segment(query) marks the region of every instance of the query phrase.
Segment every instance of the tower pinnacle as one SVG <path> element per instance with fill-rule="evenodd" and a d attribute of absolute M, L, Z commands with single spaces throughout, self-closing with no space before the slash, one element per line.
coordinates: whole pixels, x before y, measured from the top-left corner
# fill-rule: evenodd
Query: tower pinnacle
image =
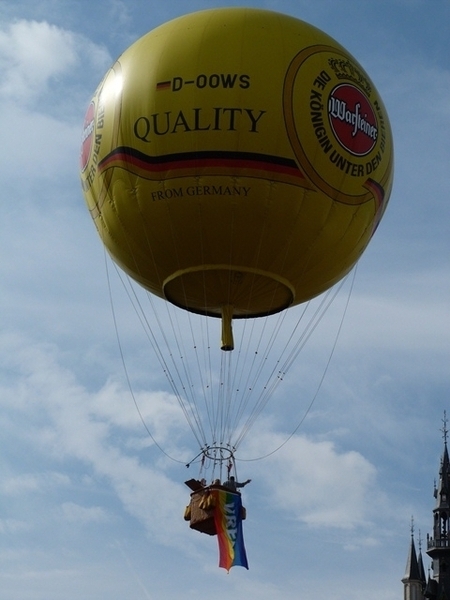
<path fill-rule="evenodd" d="M 447 446 L 448 431 L 447 426 L 448 421 L 446 416 L 446 412 L 444 409 L 444 415 L 442 420 L 443 424 L 443 427 L 439 430 L 441 431 L 443 435 L 444 445 Z"/>
<path fill-rule="evenodd" d="M 433 536 L 427 536 L 427 553 L 432 560 L 432 567 L 433 575 L 427 585 L 428 590 L 426 597 L 435 600 L 443 598 L 450 598 L 450 462 L 447 445 L 448 434 L 446 410 L 442 420 L 443 426 L 440 430 L 443 435 L 444 447 L 440 463 L 438 484 L 434 483 L 434 494 L 436 502 L 433 512 Z"/>
<path fill-rule="evenodd" d="M 450 459 L 447 444 L 449 435 L 448 422 L 446 410 L 443 415 L 441 431 L 444 445 L 440 461 L 439 478 L 434 480 L 433 495 L 436 500 L 433 512 L 433 527 L 432 534 L 426 536 L 426 552 L 432 561 L 432 571 L 428 570 L 428 579 L 426 575 L 422 557 L 422 538 L 419 530 L 417 555 L 414 542 L 415 528 L 414 518 L 412 516 L 410 528 L 411 536 L 410 546 L 405 575 L 402 580 L 404 587 L 404 600 L 450 600 Z"/>

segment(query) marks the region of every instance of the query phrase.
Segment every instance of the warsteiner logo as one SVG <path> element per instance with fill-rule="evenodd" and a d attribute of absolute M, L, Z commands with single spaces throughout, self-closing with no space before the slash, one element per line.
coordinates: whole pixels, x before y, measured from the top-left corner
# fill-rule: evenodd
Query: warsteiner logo
<path fill-rule="evenodd" d="M 371 152 L 377 141 L 378 129 L 376 116 L 369 101 L 360 89 L 351 84 L 341 84 L 333 89 L 328 100 L 328 116 L 331 127 L 338 142 L 349 152 L 355 156 L 364 156 Z"/>
<path fill-rule="evenodd" d="M 375 200 L 380 207 L 387 187 L 391 185 L 392 163 L 392 146 L 389 126 L 383 105 L 374 86 L 360 65 L 339 48 L 326 45 L 307 46 L 294 56 L 286 72 L 283 91 L 283 108 L 286 132 L 297 163 L 309 182 L 319 190 L 335 201 L 354 206 Z"/>

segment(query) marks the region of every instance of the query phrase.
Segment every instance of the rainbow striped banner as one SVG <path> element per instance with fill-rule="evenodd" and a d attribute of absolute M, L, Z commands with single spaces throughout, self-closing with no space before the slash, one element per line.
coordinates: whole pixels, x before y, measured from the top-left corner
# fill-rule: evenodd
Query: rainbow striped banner
<path fill-rule="evenodd" d="M 224 490 L 215 489 L 213 491 L 215 503 L 214 518 L 218 538 L 219 552 L 219 567 L 225 568 L 228 572 L 232 566 L 242 566 L 248 569 L 248 563 L 243 539 L 242 516 L 242 504 L 240 495 L 228 492 Z"/>

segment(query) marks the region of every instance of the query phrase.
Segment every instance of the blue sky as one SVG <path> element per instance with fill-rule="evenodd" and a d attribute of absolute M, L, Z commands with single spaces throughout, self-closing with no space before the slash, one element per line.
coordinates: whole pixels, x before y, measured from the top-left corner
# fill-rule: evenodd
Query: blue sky
<path fill-rule="evenodd" d="M 328 373 L 309 414 L 289 443 L 266 460 L 239 464 L 239 473 L 253 482 L 243 492 L 248 515 L 244 530 L 250 569 L 218 569 L 216 540 L 191 531 L 181 517 L 190 494 L 182 482 L 192 473 L 159 452 L 142 426 L 124 376 L 109 303 L 104 253 L 84 204 L 78 178 L 79 147 L 84 114 L 92 93 L 112 61 L 141 35 L 172 18 L 191 11 L 220 6 L 241 6 L 242 2 L 191 1 L 18 0 L 0 2 L 0 130 L 2 138 L 0 248 L 0 440 L 0 586 L 3 600 L 161 600 L 198 597 L 279 599 L 390 600 L 401 598 L 412 514 L 424 540 L 432 525 L 433 488 L 442 449 L 441 420 L 450 400 L 450 200 L 448 184 L 450 141 L 449 3 L 437 0 L 309 0 L 247 1 L 245 5 L 277 10 L 308 21 L 331 35 L 356 57 L 373 79 L 387 107 L 395 141 L 395 182 L 388 210 L 372 242 L 359 263 L 348 312 Z M 180 410 L 140 342 L 125 302 L 116 301 L 129 349 L 137 399 L 158 442 L 172 455 L 190 456 Z M 285 440 L 296 418 L 288 399 L 300 397 L 300 418 L 314 394 L 330 341 L 319 334 L 295 367 L 293 376 L 278 390 L 282 411 L 271 404 L 245 443 L 247 452 L 261 454 Z"/>

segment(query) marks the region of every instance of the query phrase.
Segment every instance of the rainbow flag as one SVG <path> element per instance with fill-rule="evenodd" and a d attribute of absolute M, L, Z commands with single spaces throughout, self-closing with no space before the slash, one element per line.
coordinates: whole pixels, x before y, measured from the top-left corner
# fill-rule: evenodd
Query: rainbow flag
<path fill-rule="evenodd" d="M 221 490 L 215 489 L 213 491 L 215 503 L 214 514 L 214 519 L 218 538 L 219 552 L 219 567 L 225 568 L 228 572 L 232 566 L 242 566 L 248 569 L 248 563 L 243 539 L 242 516 L 242 504 L 240 495 Z"/>

